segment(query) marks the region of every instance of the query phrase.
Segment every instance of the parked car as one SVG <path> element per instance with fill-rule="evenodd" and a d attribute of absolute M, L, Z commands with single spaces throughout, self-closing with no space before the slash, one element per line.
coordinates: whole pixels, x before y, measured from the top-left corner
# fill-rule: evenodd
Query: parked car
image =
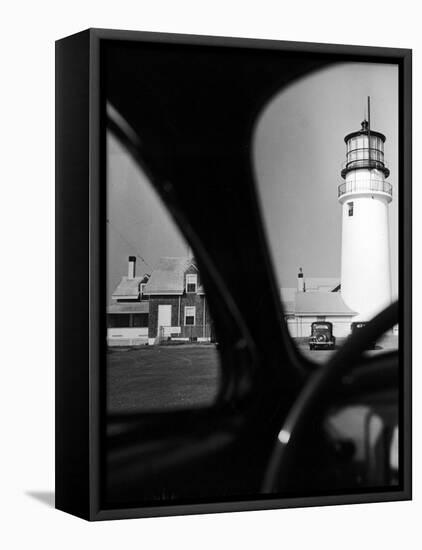
<path fill-rule="evenodd" d="M 309 346 L 310 350 L 323 349 L 335 349 L 335 338 L 333 334 L 333 326 L 331 322 L 313 322 L 311 326 L 311 334 L 309 338 Z"/>

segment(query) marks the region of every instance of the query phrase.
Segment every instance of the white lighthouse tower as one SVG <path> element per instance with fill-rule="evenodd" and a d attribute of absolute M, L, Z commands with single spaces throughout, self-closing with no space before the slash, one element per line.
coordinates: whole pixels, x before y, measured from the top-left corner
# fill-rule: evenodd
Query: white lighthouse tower
<path fill-rule="evenodd" d="M 361 129 L 344 137 L 347 149 L 345 166 L 341 173 L 345 181 L 338 187 L 338 199 L 342 207 L 341 293 L 344 301 L 350 309 L 358 313 L 354 320 L 368 321 L 391 303 L 391 284 L 388 206 L 392 199 L 392 185 L 385 180 L 389 175 L 389 171 L 384 162 L 384 135 L 371 129 L 370 124 L 370 101 L 368 97 L 368 120 L 363 120 Z"/>

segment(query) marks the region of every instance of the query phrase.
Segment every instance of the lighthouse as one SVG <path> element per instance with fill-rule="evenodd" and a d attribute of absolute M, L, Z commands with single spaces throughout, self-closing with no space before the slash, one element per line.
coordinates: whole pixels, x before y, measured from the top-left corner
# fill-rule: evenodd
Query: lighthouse
<path fill-rule="evenodd" d="M 341 291 L 342 297 L 347 306 L 358 314 L 353 320 L 368 321 L 391 303 L 390 247 L 389 242 L 389 217 L 388 212 L 389 204 L 392 200 L 392 185 L 386 181 L 389 175 L 389 171 L 384 162 L 384 145 L 386 138 L 382 133 L 372 130 L 370 122 L 370 100 L 368 97 L 368 119 L 363 121 L 360 130 L 348 134 L 344 139 L 346 146 L 346 162 L 341 173 L 344 182 L 338 186 L 338 199 L 342 209 Z"/>

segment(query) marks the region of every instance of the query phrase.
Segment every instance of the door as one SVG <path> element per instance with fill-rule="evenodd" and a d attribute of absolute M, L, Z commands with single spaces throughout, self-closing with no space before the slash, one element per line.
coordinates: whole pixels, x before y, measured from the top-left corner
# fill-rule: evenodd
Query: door
<path fill-rule="evenodd" d="M 158 308 L 158 314 L 157 335 L 161 334 L 160 333 L 160 327 L 170 327 L 171 325 L 171 310 L 172 306 L 170 305 L 159 305 Z"/>

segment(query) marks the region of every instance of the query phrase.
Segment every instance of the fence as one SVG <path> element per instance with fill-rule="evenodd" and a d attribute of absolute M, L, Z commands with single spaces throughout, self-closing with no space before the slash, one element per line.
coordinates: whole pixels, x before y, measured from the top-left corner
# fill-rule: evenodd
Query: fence
<path fill-rule="evenodd" d="M 211 324 L 206 324 L 204 325 L 184 325 L 175 327 L 169 326 L 165 326 L 159 327 L 159 343 L 173 340 L 196 341 L 211 340 Z"/>
<path fill-rule="evenodd" d="M 390 183 L 380 180 L 375 180 L 371 181 L 367 180 L 356 181 L 348 181 L 341 184 L 338 188 L 338 197 L 339 197 L 347 193 L 356 192 L 381 192 L 392 196 L 392 186 Z"/>

